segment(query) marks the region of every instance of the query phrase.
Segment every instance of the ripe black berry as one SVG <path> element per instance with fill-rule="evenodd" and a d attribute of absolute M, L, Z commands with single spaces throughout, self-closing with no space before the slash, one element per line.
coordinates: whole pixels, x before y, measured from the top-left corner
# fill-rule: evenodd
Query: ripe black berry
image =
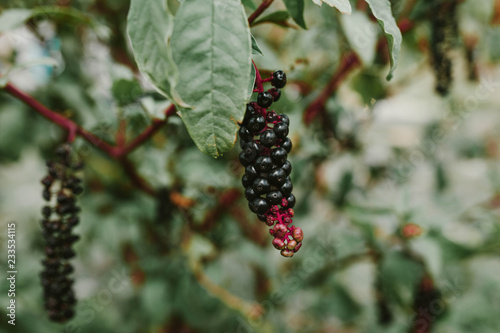
<path fill-rule="evenodd" d="M 248 174 L 244 174 L 242 178 L 242 184 L 245 188 L 251 186 L 253 182 L 254 179 Z"/>
<path fill-rule="evenodd" d="M 278 165 L 278 166 L 282 166 L 286 161 L 287 159 L 287 153 L 285 149 L 280 147 L 278 147 L 272 151 L 271 156 L 272 161 Z"/>
<path fill-rule="evenodd" d="M 281 90 L 277 88 L 273 88 L 268 91 L 270 92 L 273 97 L 273 101 L 276 102 L 280 99 L 281 95 Z"/>
<path fill-rule="evenodd" d="M 282 186 L 280 188 L 280 192 L 284 195 L 282 196 L 287 196 L 291 194 L 293 189 L 293 185 L 291 181 L 288 178 L 288 180 L 284 182 Z"/>
<path fill-rule="evenodd" d="M 250 165 L 245 168 L 245 173 L 249 175 L 253 179 L 255 179 L 259 174 L 256 169 L 254 165 Z"/>
<path fill-rule="evenodd" d="M 269 207 L 265 199 L 261 198 L 257 198 L 250 202 L 249 205 L 250 209 L 254 212 L 258 214 L 262 214 L 266 213 Z"/>
<path fill-rule="evenodd" d="M 268 111 L 266 115 L 266 119 L 268 123 L 272 123 L 278 119 L 278 116 L 276 112 L 274 111 Z"/>
<path fill-rule="evenodd" d="M 283 198 L 283 196 L 281 192 L 279 191 L 271 191 L 266 195 L 266 199 L 269 205 L 279 205 L 281 202 Z"/>
<path fill-rule="evenodd" d="M 257 97 L 257 103 L 260 107 L 265 108 L 267 108 L 271 106 L 273 102 L 273 96 L 268 92 L 264 91 L 264 92 L 259 93 Z"/>
<path fill-rule="evenodd" d="M 290 153 L 292 149 L 292 143 L 290 139 L 288 138 L 284 138 L 280 145 L 280 146 L 284 148 L 287 152 L 288 153 Z"/>
<path fill-rule="evenodd" d="M 240 152 L 239 157 L 240 163 L 244 166 L 246 166 L 253 162 L 255 156 L 250 156 L 250 157 L 245 154 L 245 151 L 241 151 L 243 152 Z"/>
<path fill-rule="evenodd" d="M 267 179 L 263 178 L 258 178 L 253 182 L 252 186 L 256 194 L 260 195 L 262 194 L 266 194 L 270 189 L 270 185 Z"/>
<path fill-rule="evenodd" d="M 265 127 L 266 123 L 266 121 L 264 117 L 260 115 L 258 115 L 253 117 L 249 120 L 248 125 L 249 130 L 255 133 L 260 131 Z"/>
<path fill-rule="evenodd" d="M 292 170 L 292 166 L 290 162 L 288 161 L 286 161 L 281 167 L 285 172 L 288 177 L 290 175 Z"/>
<path fill-rule="evenodd" d="M 286 207 L 289 208 L 293 208 L 295 206 L 296 200 L 294 195 L 292 194 L 290 194 L 286 199 L 288 203 L 287 203 Z"/>
<path fill-rule="evenodd" d="M 285 183 L 287 175 L 286 174 L 284 170 L 280 168 L 279 168 L 271 171 L 268 176 L 269 183 L 273 186 L 279 187 L 280 186 L 284 183 Z"/>
<path fill-rule="evenodd" d="M 271 83 L 274 87 L 278 88 L 282 88 L 286 85 L 287 81 L 287 78 L 285 72 L 281 70 L 277 70 L 272 74 L 272 78 Z"/>
<path fill-rule="evenodd" d="M 252 201 L 258 196 L 254 189 L 251 187 L 247 187 L 245 190 L 245 197 L 248 201 Z"/>
<path fill-rule="evenodd" d="M 244 126 L 248 125 L 250 118 L 256 114 L 256 111 L 253 105 L 251 104 L 247 104 L 246 109 L 245 115 L 243 120 L 242 123 Z"/>
<path fill-rule="evenodd" d="M 260 143 L 265 146 L 265 147 L 270 148 L 275 145 L 275 144 L 277 141 L 277 137 L 274 131 L 272 130 L 266 130 L 265 132 L 261 134 L 260 139 Z"/>
<path fill-rule="evenodd" d="M 289 131 L 289 129 L 287 124 L 283 122 L 278 122 L 274 127 L 274 132 L 278 138 L 283 139 L 288 135 Z"/>
<path fill-rule="evenodd" d="M 241 127 L 239 131 L 239 135 L 240 139 L 241 139 L 248 142 L 249 140 L 250 142 L 253 138 L 253 135 L 249 130 L 247 127 Z"/>
<path fill-rule="evenodd" d="M 290 125 L 290 121 L 288 116 L 282 113 L 279 116 L 279 121 L 280 121 L 288 125 L 288 126 Z"/>
<path fill-rule="evenodd" d="M 273 161 L 271 157 L 267 156 L 259 156 L 256 161 L 255 164 L 255 166 L 258 172 L 267 172 L 271 170 L 273 165 Z"/>

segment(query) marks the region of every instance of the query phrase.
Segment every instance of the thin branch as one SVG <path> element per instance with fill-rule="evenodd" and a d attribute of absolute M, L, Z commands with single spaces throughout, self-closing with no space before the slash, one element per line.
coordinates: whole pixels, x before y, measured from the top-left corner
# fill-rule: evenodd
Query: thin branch
<path fill-rule="evenodd" d="M 135 187 L 152 196 L 156 196 L 158 192 L 142 178 L 137 172 L 133 163 L 129 160 L 127 156 L 123 156 L 125 157 L 120 158 L 120 162 L 123 167 L 124 171 L 131 180 Z"/>
<path fill-rule="evenodd" d="M 328 99 L 337 89 L 340 84 L 350 71 L 361 64 L 360 60 L 356 53 L 350 52 L 345 55 L 341 58 L 340 64 L 336 71 L 322 91 L 314 101 L 308 106 L 304 112 L 304 122 L 309 125 L 313 119 L 319 114 L 323 113 L 325 110 L 325 105 Z"/>
<path fill-rule="evenodd" d="M 273 2 L 274 0 L 263 0 L 263 1 L 255 11 L 249 16 L 248 21 L 248 23 L 251 27 L 253 23 L 254 22 Z"/>
<path fill-rule="evenodd" d="M 50 121 L 68 131 L 68 142 L 72 142 L 77 135 L 81 137 L 97 148 L 101 150 L 114 159 L 120 162 L 123 167 L 125 172 L 130 178 L 135 186 L 151 196 L 156 195 L 156 190 L 149 185 L 137 172 L 132 162 L 128 159 L 127 155 L 137 148 L 160 130 L 166 123 L 168 117 L 175 114 L 175 106 L 171 105 L 165 111 L 165 119 L 161 120 L 157 119 L 134 139 L 127 144 L 124 144 L 124 129 L 122 125 L 119 130 L 121 132 L 118 136 L 117 146 L 104 141 L 99 137 L 87 131 L 71 120 L 48 108 L 39 102 L 32 96 L 24 92 L 12 84 L 8 83 L 4 89 L 7 93 L 20 100 Z"/>

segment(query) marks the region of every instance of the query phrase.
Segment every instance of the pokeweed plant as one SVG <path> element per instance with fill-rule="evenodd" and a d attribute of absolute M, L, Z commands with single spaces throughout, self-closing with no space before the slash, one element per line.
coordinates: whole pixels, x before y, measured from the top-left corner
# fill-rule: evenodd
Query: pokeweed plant
<path fill-rule="evenodd" d="M 23 26 L 41 43 L 45 57 L 30 63 L 13 62 L 1 75 L 2 101 L 10 94 L 63 130 L 62 145 L 53 157 L 54 144 L 61 141 L 60 134 L 31 139 L 49 156 L 48 175 L 42 179 L 42 197 L 48 202 L 42 209 L 42 232 L 45 252 L 40 276 L 48 318 L 61 324 L 74 316 L 76 297 L 73 287 L 73 267 L 69 260 L 75 256 L 78 237 L 72 233 L 75 226 L 94 223 L 86 219 L 84 203 L 81 224 L 76 199 L 84 185 L 92 195 L 108 191 L 123 201 L 131 186 L 158 200 L 154 225 L 146 225 L 143 231 L 150 244 L 144 246 L 133 231 L 119 245 L 137 288 L 144 287 L 143 301 L 157 326 L 168 316 L 172 323 L 165 331 L 181 331 L 189 326 L 205 330 L 193 316 L 204 312 L 181 302 L 153 307 L 147 301 L 169 295 L 175 300 L 195 299 L 208 307 L 214 306 L 207 294 L 217 298 L 225 308 L 234 309 L 251 321 L 262 317 L 263 307 L 251 305 L 209 281 L 201 267 L 229 244 L 242 251 L 248 250 L 242 238 L 264 248 L 269 243 L 247 217 L 250 210 L 271 229 L 272 245 L 286 258 L 299 252 L 307 259 L 317 241 L 313 235 L 304 239 L 303 227 L 315 224 L 315 218 L 299 218 L 309 207 L 304 184 L 316 184 L 323 195 L 327 187 L 312 169 L 328 160 L 331 143 L 337 153 L 357 153 L 364 148 L 356 128 L 347 134 L 342 129 L 342 107 L 334 97 L 340 85 L 357 69 L 352 85 L 368 106 L 387 94 L 379 76 L 391 79 L 400 59 L 403 33 L 411 34 L 410 40 L 429 53 L 436 76 L 436 90 L 443 95 L 452 90 L 452 50 L 459 35 L 456 18 L 462 1 L 316 0 L 241 0 L 149 0 L 38 3 L 32 0 L 22 9 L 10 4 L 0 15 L 0 33 L 7 34 Z M 368 258 L 376 265 L 375 308 L 379 325 L 392 325 L 398 313 L 428 307 L 441 293 L 428 264 L 408 246 L 410 239 L 421 237 L 422 229 L 399 215 L 401 227 L 386 244 L 376 239 L 377 233 L 350 201 L 350 194 L 360 189 L 356 170 L 345 170 L 337 190 L 327 196 L 336 209 L 343 210 L 362 235 L 365 251 L 348 255 L 338 266 Z M 328 308 L 350 326 L 361 310 L 352 296 L 329 278 L 338 265 L 326 265 L 306 278 L 293 275 L 291 280 L 305 286 L 326 281 L 342 304 L 314 304 L 320 318 Z M 234 168 L 230 182 L 207 181 L 208 175 L 192 179 L 192 170 L 205 162 L 203 154 L 219 159 L 209 166 Z M 79 157 L 92 161 L 90 170 L 101 177 L 80 178 L 80 164 L 73 164 L 73 151 L 83 140 L 109 157 L 106 163 L 91 153 Z M 33 88 L 17 76 L 24 68 L 44 68 L 46 81 Z M 431 331 L 440 316 L 429 317 L 419 314 L 406 331 L 417 332 L 420 325 Z M 316 22 L 308 17 L 324 18 L 327 29 L 312 42 L 304 30 L 313 30 Z M 207 187 L 205 196 L 216 203 L 212 210 L 201 204 L 193 187 Z M 153 146 L 168 151 L 168 160 L 162 165 L 154 155 L 143 153 Z M 271 50 L 290 50 L 288 45 L 305 46 L 305 55 L 283 53 L 279 60 Z M 17 158 L 18 151 L 2 141 L 0 160 Z M 321 62 L 325 49 L 337 51 L 335 61 L 326 61 L 328 68 L 310 64 Z M 154 252 L 160 265 L 140 265 L 137 258 Z M 169 287 L 148 278 L 161 266 Z M 376 183 L 383 167 L 369 166 L 370 184 Z M 432 32 L 426 49 L 419 40 L 422 26 Z M 318 133 L 305 132 L 311 137 L 299 137 L 293 129 L 315 126 Z M 297 30 L 292 41 L 280 35 L 282 30 L 265 31 L 261 28 Z M 149 207 L 132 212 L 138 221 L 155 210 Z M 131 181 L 126 187 L 110 175 L 119 171 Z M 468 63 L 474 67 L 473 42 L 467 44 Z M 394 262 L 412 275 L 393 274 Z M 300 254 L 283 266 L 297 268 Z M 99 206 L 99 214 L 108 215 L 112 205 Z M 244 189 L 227 186 L 240 177 Z M 103 71 L 110 75 L 112 83 L 98 79 Z M 271 261 L 257 267 L 256 280 Z M 226 211 L 239 226 L 225 222 Z M 440 170 L 440 188 L 446 188 L 446 180 Z M 22 52 L 22 34 L 14 50 Z M 199 151 L 186 153 L 192 141 Z M 315 331 L 298 323 L 297 331 Z M 224 229 L 219 238 L 210 234 L 219 228 Z M 250 263 L 258 251 L 254 249 L 246 258 Z M 272 325 L 262 328 L 263 333 L 273 331 Z M 304 224 L 292 226 L 292 217 Z M 224 331 L 215 324 L 209 331 Z M 293 156 L 302 145 L 302 156 Z M 293 185 L 302 184 L 302 190 L 295 191 Z M 119 217 L 126 222 L 129 211 Z M 331 78 L 323 75 L 331 67 Z M 105 112 L 111 105 L 117 112 Z M 103 197 L 96 195 L 96 207 Z M 240 203 L 244 195 L 249 206 Z M 269 293 L 265 287 L 255 293 Z M 140 170 L 145 164 L 157 166 Z M 239 141 L 241 151 L 233 146 Z M 31 129 L 22 128 L 27 136 Z M 331 329 L 326 322 L 323 331 Z"/>

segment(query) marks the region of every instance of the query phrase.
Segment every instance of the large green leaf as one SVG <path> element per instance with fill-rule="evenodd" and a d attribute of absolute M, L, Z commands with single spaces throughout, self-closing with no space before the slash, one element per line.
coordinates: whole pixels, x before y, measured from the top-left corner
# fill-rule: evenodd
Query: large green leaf
<path fill-rule="evenodd" d="M 140 70 L 145 76 L 156 88 L 161 93 L 170 99 L 177 105 L 184 105 L 174 90 L 178 79 L 178 73 L 168 42 L 167 42 L 172 30 L 173 18 L 169 12 L 165 1 L 161 0 L 151 0 L 147 1 L 137 0 L 132 0 L 127 20 L 127 30 L 134 52 L 135 59 Z"/>
<path fill-rule="evenodd" d="M 395 19 L 392 14 L 390 0 L 366 0 L 378 22 L 385 34 L 388 42 L 389 47 L 391 68 L 389 73 L 387 76 L 387 80 L 391 79 L 394 71 L 398 63 L 399 55 L 401 50 L 402 36 Z"/>
<path fill-rule="evenodd" d="M 250 79 L 251 45 L 250 31 L 242 5 L 239 0 L 228 0 L 223 3 L 216 0 L 185 0 L 176 15 L 174 29 L 171 40 L 173 56 L 180 73 L 177 90 L 184 101 L 193 106 L 192 108 L 180 108 L 181 116 L 191 136 L 200 150 L 214 157 L 232 148 L 236 140 L 236 133 L 244 114 L 248 83 Z"/>
<path fill-rule="evenodd" d="M 304 10 L 304 0 L 284 0 L 284 2 L 290 15 L 297 24 L 304 29 L 307 29 L 304 18 L 303 14 Z"/>
<path fill-rule="evenodd" d="M 352 10 L 349 0 L 313 0 L 313 2 L 319 6 L 321 6 L 322 2 L 324 2 L 328 4 L 328 5 L 332 7 L 336 7 L 341 13 L 346 14 L 351 14 Z"/>

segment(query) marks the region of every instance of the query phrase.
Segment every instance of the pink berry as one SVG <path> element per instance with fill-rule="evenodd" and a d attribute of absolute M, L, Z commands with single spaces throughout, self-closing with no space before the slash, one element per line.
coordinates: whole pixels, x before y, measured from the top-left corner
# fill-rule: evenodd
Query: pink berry
<path fill-rule="evenodd" d="M 275 248 L 279 250 L 281 250 L 285 248 L 285 244 L 282 240 L 278 238 L 274 238 L 272 243 Z"/>
<path fill-rule="evenodd" d="M 293 232 L 293 237 L 297 242 L 301 242 L 303 239 L 303 232 L 301 228 L 296 227 Z"/>
<path fill-rule="evenodd" d="M 293 250 L 296 246 L 297 245 L 297 241 L 293 240 L 289 240 L 287 246 L 287 247 L 289 250 Z"/>
<path fill-rule="evenodd" d="M 298 243 L 295 247 L 293 251 L 296 252 L 301 248 L 302 244 L 302 242 Z"/>
<path fill-rule="evenodd" d="M 291 257 L 295 254 L 294 253 L 292 250 L 286 249 L 282 249 L 284 250 L 280 250 L 282 251 L 280 252 L 282 256 L 287 257 Z"/>
<path fill-rule="evenodd" d="M 274 231 L 274 236 L 278 238 L 283 238 L 287 232 L 288 230 L 286 226 L 280 223 L 279 223 L 275 225 L 273 229 Z"/>
<path fill-rule="evenodd" d="M 290 207 L 287 211 L 290 216 L 290 217 L 294 217 L 294 210 L 291 208 Z"/>

